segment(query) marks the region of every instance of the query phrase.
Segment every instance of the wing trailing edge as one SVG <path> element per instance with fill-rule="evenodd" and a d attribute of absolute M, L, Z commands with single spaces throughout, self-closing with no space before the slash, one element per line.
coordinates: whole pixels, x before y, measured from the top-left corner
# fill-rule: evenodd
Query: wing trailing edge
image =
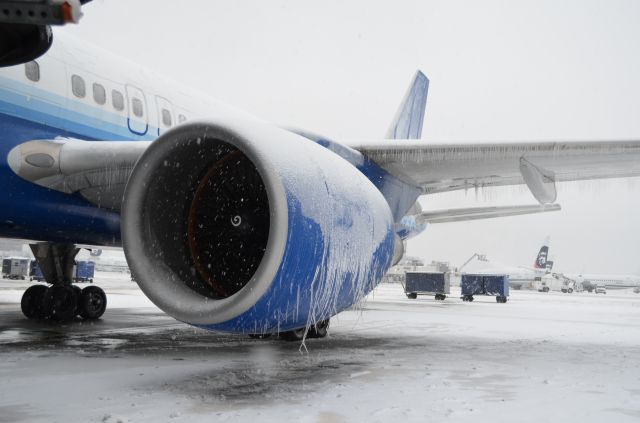
<path fill-rule="evenodd" d="M 521 215 L 548 212 L 561 210 L 560 204 L 549 204 L 547 205 L 530 205 L 508 206 L 484 207 L 450 209 L 422 212 L 416 219 L 417 223 L 426 223 L 430 224 L 454 222 L 474 220 Z"/>

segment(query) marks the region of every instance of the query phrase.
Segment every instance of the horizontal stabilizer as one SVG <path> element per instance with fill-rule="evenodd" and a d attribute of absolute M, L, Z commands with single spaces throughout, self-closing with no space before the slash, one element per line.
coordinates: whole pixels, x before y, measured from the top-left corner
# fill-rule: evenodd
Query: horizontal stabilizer
<path fill-rule="evenodd" d="M 423 125 L 429 84 L 429 80 L 421 71 L 417 71 L 412 83 L 403 100 L 388 130 L 386 137 L 388 139 L 420 139 Z"/>
<path fill-rule="evenodd" d="M 513 206 L 491 207 L 485 207 L 450 209 L 424 212 L 417 216 L 417 222 L 431 224 L 484 219 L 520 215 L 556 211 L 561 209 L 560 204 L 550 204 L 548 205 L 531 205 Z"/>

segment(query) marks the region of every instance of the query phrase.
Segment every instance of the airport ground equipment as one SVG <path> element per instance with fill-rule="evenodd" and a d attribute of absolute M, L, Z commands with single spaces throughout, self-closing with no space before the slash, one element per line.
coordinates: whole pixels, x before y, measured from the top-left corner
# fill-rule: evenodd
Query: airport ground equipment
<path fill-rule="evenodd" d="M 32 260 L 30 266 L 30 270 L 29 274 L 30 276 L 30 281 L 36 281 L 41 282 L 45 280 L 44 276 L 42 272 L 42 271 L 38 265 L 37 260 Z"/>
<path fill-rule="evenodd" d="M 6 279 L 25 280 L 29 274 L 30 262 L 28 258 L 13 257 L 9 257 L 2 260 L 2 277 Z"/>
<path fill-rule="evenodd" d="M 491 275 L 469 274 L 463 274 L 461 280 L 461 299 L 464 301 L 473 301 L 475 295 L 495 296 L 498 303 L 506 303 L 509 295 L 509 279 L 508 275 Z"/>
<path fill-rule="evenodd" d="M 416 299 L 418 295 L 434 295 L 436 300 L 442 300 L 446 299 L 446 295 L 450 293 L 450 282 L 447 274 L 440 272 L 407 272 L 405 280 L 405 293 L 409 299 Z"/>
<path fill-rule="evenodd" d="M 93 283 L 93 280 L 95 272 L 95 262 L 91 261 L 77 261 L 74 274 L 74 282 L 78 283 L 79 282 L 86 282 Z"/>
<path fill-rule="evenodd" d="M 606 295 L 606 287 L 602 286 L 597 286 L 594 290 L 594 291 L 596 294 L 601 293 Z"/>

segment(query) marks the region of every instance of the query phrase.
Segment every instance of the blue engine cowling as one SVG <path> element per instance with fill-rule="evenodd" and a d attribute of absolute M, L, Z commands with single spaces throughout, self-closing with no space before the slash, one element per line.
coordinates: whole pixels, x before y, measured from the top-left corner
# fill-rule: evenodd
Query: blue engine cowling
<path fill-rule="evenodd" d="M 159 307 L 178 320 L 208 329 L 238 333 L 272 333 L 310 326 L 351 306 L 372 290 L 390 266 L 396 247 L 391 210 L 379 190 L 356 168 L 336 154 L 305 138 L 285 130 L 261 123 L 241 121 L 188 123 L 169 131 L 153 142 L 137 163 L 127 185 L 122 212 L 122 236 L 124 249 L 133 274 L 144 293 Z"/>

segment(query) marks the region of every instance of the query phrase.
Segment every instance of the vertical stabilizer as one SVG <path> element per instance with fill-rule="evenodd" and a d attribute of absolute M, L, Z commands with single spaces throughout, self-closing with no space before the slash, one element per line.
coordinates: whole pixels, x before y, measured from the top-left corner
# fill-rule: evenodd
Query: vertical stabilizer
<path fill-rule="evenodd" d="M 544 241 L 542 246 L 539 251 L 534 264 L 534 268 L 539 269 L 547 269 L 549 264 L 548 259 L 548 254 L 549 248 L 550 238 L 551 237 L 547 236 Z M 551 264 L 552 266 L 552 261 Z"/>
<path fill-rule="evenodd" d="M 420 139 L 423 125 L 429 84 L 429 80 L 421 71 L 417 71 L 409 89 L 405 95 L 401 104 L 387 132 L 386 139 Z"/>

